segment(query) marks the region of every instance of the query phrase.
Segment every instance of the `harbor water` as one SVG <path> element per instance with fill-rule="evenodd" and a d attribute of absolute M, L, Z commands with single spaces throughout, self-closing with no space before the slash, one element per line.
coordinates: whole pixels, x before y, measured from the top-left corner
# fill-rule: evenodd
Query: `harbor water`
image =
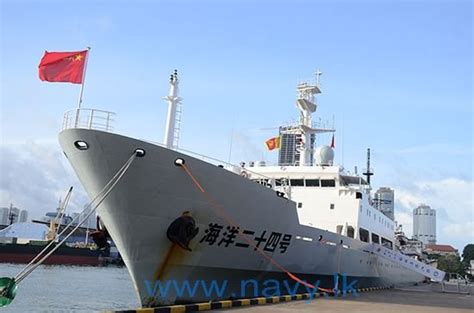
<path fill-rule="evenodd" d="M 10 305 L 0 309 L 1 313 L 49 312 L 99 312 L 112 309 L 117 310 L 135 308 L 140 306 L 130 277 L 125 267 L 99 267 L 77 266 L 40 266 L 18 286 L 17 295 Z M 24 266 L 15 264 L 0 264 L 0 277 L 14 277 Z"/>

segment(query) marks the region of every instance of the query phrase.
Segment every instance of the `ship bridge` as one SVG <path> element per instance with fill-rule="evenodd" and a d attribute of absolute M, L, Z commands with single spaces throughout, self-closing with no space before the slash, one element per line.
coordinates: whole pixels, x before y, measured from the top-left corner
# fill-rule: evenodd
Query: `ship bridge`
<path fill-rule="evenodd" d="M 285 167 L 273 166 L 257 166 L 242 168 L 244 175 L 254 182 L 276 190 L 277 194 L 295 202 L 300 224 L 323 229 L 367 242 L 381 244 L 387 247 L 392 247 L 393 243 L 395 222 L 373 206 L 370 194 L 370 187 L 363 177 L 345 172 L 340 166 L 294 166 Z"/>

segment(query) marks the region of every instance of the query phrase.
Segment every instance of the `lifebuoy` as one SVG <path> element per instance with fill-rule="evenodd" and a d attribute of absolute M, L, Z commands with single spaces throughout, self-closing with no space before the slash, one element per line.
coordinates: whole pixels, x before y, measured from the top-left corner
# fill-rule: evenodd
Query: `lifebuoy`
<path fill-rule="evenodd" d="M 241 174 L 242 177 L 247 178 L 249 177 L 248 173 L 246 171 L 242 171 Z"/>

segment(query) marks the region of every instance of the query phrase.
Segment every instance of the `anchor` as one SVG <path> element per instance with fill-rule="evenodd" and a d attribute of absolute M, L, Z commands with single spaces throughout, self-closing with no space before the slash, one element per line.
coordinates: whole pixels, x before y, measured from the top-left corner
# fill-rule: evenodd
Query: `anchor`
<path fill-rule="evenodd" d="M 196 225 L 195 220 L 191 216 L 189 211 L 185 211 L 182 215 L 173 221 L 168 228 L 167 232 L 167 236 L 170 241 L 176 244 L 185 250 L 192 251 L 189 247 L 190 241 L 199 233 L 199 229 Z"/>

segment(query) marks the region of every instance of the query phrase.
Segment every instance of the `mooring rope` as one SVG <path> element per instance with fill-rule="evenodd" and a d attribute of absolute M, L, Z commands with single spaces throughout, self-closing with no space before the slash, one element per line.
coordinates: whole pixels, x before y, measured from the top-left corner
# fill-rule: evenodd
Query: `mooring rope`
<path fill-rule="evenodd" d="M 33 258 L 15 277 L 15 279 L 19 276 L 37 260 L 54 242 L 54 240 L 57 236 L 57 234 L 55 234 L 55 238 L 54 239 L 50 241 L 50 243 Z M 63 218 L 61 212 L 63 209 L 64 211 L 67 206 L 69 202 L 70 197 L 72 193 L 72 187 L 71 186 L 66 196 L 59 209 L 60 209 L 56 217 L 61 216 L 58 220 L 59 221 Z M 77 216 L 65 227 L 67 228 L 74 222 L 77 217 Z M 58 227 L 60 226 L 60 222 L 59 222 Z"/>
<path fill-rule="evenodd" d="M 127 171 L 136 157 L 138 152 L 134 151 L 134 152 L 127 161 L 117 172 L 104 187 L 84 209 L 76 218 L 80 217 L 85 212 L 90 208 L 97 199 L 99 199 L 97 203 L 73 229 L 52 249 L 37 262 L 33 264 L 33 262 L 39 258 L 48 248 L 54 244 L 54 241 L 50 242 L 26 267 L 15 276 L 15 281 L 17 285 L 24 279 L 48 258 L 53 253 L 94 213 L 97 208 L 106 198 Z M 69 228 L 75 220 L 74 218 L 63 230 L 62 232 L 57 235 L 59 239 Z"/>
<path fill-rule="evenodd" d="M 263 257 L 267 260 L 285 273 L 289 277 L 293 280 L 307 287 L 329 293 L 333 293 L 335 290 L 328 289 L 313 285 L 299 278 L 288 270 L 286 268 L 264 252 L 261 248 L 257 247 L 251 239 L 247 235 L 239 233 L 248 244 Z M 203 187 L 185 164 L 186 163 L 182 162 L 178 165 L 183 168 L 185 172 L 191 179 L 195 185 L 199 190 L 205 197 L 207 201 L 218 213 L 228 224 L 236 228 L 240 228 L 238 224 L 232 220 L 232 218 L 227 215 L 223 207 L 216 202 L 212 197 Z"/>

